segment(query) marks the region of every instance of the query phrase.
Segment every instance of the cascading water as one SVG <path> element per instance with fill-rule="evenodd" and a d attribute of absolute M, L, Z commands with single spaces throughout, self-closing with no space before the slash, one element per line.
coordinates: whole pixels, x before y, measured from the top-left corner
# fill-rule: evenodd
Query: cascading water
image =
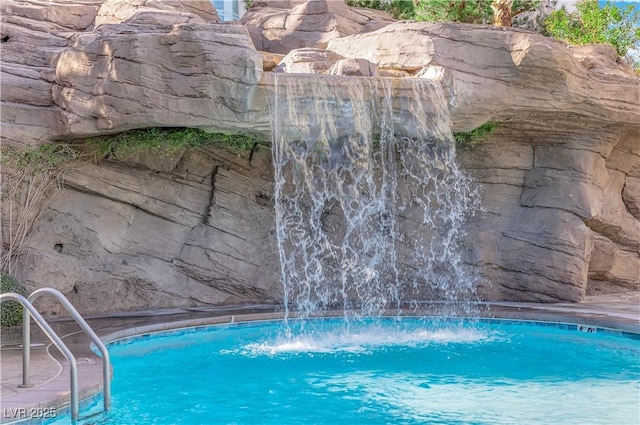
<path fill-rule="evenodd" d="M 325 314 L 331 310 L 342 310 L 347 318 L 378 315 L 407 308 L 417 311 L 426 301 L 445 301 L 447 315 L 469 315 L 475 298 L 475 283 L 461 265 L 458 242 L 463 222 L 478 209 L 478 197 L 475 187 L 455 164 L 455 151 L 446 99 L 438 83 L 427 80 L 400 80 L 348 77 L 328 77 L 276 74 L 274 78 L 275 92 L 272 104 L 273 153 L 277 234 L 284 289 L 286 316 L 306 317 Z"/>

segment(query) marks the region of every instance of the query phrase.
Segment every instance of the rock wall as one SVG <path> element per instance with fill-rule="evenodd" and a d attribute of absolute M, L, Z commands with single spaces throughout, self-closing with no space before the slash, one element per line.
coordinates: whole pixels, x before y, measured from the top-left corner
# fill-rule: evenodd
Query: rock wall
<path fill-rule="evenodd" d="M 640 133 L 638 127 L 639 84 L 637 75 L 619 63 L 612 47 L 603 45 L 566 49 L 562 43 L 522 31 L 470 26 L 406 24 L 393 24 L 375 32 L 332 40 L 327 48 L 346 57 L 359 56 L 376 64 L 379 68 L 415 72 L 419 78 L 441 78 L 449 89 L 454 130 L 469 130 L 490 120 L 500 123 L 500 129 L 477 147 L 460 155 L 461 164 L 483 185 L 484 216 L 470 224 L 466 245 L 469 263 L 479 266 L 478 271 L 493 286 L 486 289 L 488 298 L 544 301 L 579 300 L 587 293 L 638 288 L 640 281 L 640 225 L 632 203 L 624 200 L 636 197 L 622 192 L 633 192 L 640 164 Z M 394 50 L 400 32 L 407 43 Z"/>
<path fill-rule="evenodd" d="M 248 30 L 255 46 L 258 50 L 275 53 L 286 54 L 296 48 L 319 48 L 324 49 L 331 40 L 342 37 L 378 29 L 392 22 L 392 16 L 386 12 L 361 8 L 355 8 L 349 7 L 342 1 L 258 0 L 250 10 L 243 16 L 241 21 Z"/>
<path fill-rule="evenodd" d="M 238 23 L 219 23 L 210 2 L 96 1 L 42 3 L 10 1 L 1 4 L 2 22 L 2 144 L 35 145 L 150 127 L 195 127 L 211 131 L 252 134 L 268 144 L 271 134 L 269 105 L 273 100 L 273 80 L 280 71 L 312 73 L 317 84 L 326 84 L 327 74 L 390 77 L 398 80 L 397 87 L 410 87 L 414 78 L 437 80 L 448 97 L 453 131 L 468 131 L 491 119 L 499 124 L 499 129 L 472 149 L 460 152 L 459 162 L 482 186 L 483 212 L 469 224 L 463 245 L 465 261 L 483 278 L 482 295 L 488 299 L 555 301 L 577 301 L 586 294 L 640 289 L 640 78 L 618 60 L 612 48 L 602 45 L 573 48 L 530 32 L 469 25 L 392 23 L 390 17 L 328 1 L 259 3 Z M 270 153 L 263 145 L 241 155 L 217 147 L 178 152 L 168 157 L 140 156 L 125 162 L 80 163 L 65 173 L 64 186 L 49 199 L 18 259 L 19 278 L 31 287 L 56 286 L 85 313 L 183 306 L 278 302 L 281 298 L 278 257 L 275 246 Z M 7 240 L 8 207 L 3 206 L 3 241 Z"/>
<path fill-rule="evenodd" d="M 103 162 L 99 164 L 82 163 L 65 173 L 65 188 L 58 191 L 32 229 L 27 253 L 20 258 L 19 268 L 23 280 L 31 286 L 50 285 L 65 293 L 79 310 L 92 313 L 190 306 L 278 302 L 282 298 L 278 277 L 279 263 L 274 235 L 274 217 L 271 196 L 272 176 L 270 152 L 263 148 L 242 156 L 219 148 L 204 148 L 182 152 L 170 158 L 159 157 L 126 163 Z"/>

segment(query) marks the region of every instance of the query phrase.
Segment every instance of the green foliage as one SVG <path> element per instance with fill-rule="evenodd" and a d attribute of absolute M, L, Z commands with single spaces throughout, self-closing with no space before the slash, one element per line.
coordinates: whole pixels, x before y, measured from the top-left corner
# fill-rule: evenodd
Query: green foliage
<path fill-rule="evenodd" d="M 448 21 L 466 23 L 491 23 L 493 15 L 490 1 L 482 0 L 424 0 L 417 5 L 415 19 L 419 21 L 435 22 Z"/>
<path fill-rule="evenodd" d="M 8 327 L 21 325 L 23 317 L 23 308 L 21 304 L 15 301 L 3 301 L 0 305 L 0 327 Z M 6 293 L 11 292 L 26 296 L 28 291 L 14 278 L 8 274 L 0 271 L 0 293 Z"/>
<path fill-rule="evenodd" d="M 121 160 L 144 151 L 153 151 L 167 155 L 171 154 L 182 148 L 194 148 L 203 146 L 218 145 L 226 146 L 238 151 L 244 151 L 252 148 L 256 142 L 254 138 L 239 134 L 232 135 L 216 133 L 208 133 L 198 129 L 190 128 L 171 129 L 149 128 L 150 129 L 133 130 L 113 135 L 96 137 L 87 139 L 87 144 L 94 149 L 95 155 L 100 158 L 107 158 L 115 160 Z"/>
<path fill-rule="evenodd" d="M 495 131 L 499 126 L 495 123 L 491 121 L 485 123 L 469 132 L 462 132 L 454 133 L 454 136 L 456 143 L 457 148 L 463 150 L 469 150 L 474 148 L 478 144 L 479 140 L 487 136 Z"/>
<path fill-rule="evenodd" d="M 544 23 L 546 31 L 552 36 L 573 44 L 581 45 L 595 43 L 607 43 L 614 46 L 619 56 L 624 57 L 636 68 L 640 65 L 637 60 L 628 56 L 629 51 L 633 48 L 640 48 L 640 12 L 634 9 L 633 5 L 628 5 L 624 9 L 608 2 L 601 8 L 596 0 L 578 0 L 575 12 L 568 12 L 564 7 L 551 13 Z"/>
<path fill-rule="evenodd" d="M 395 19 L 414 19 L 415 15 L 415 5 L 413 0 L 346 0 L 347 5 L 355 7 L 360 7 L 388 11 Z"/>
<path fill-rule="evenodd" d="M 492 2 L 489 0 L 421 0 L 415 8 L 415 15 L 414 19 L 420 21 L 435 22 L 448 21 L 465 23 L 488 24 L 492 23 L 494 14 L 491 6 Z M 512 6 L 512 12 L 514 17 L 522 13 L 535 10 L 540 5 L 540 0 L 515 0 Z"/>
<path fill-rule="evenodd" d="M 487 24 L 493 22 L 493 11 L 491 7 L 491 0 L 422 0 L 418 1 L 410 0 L 346 0 L 347 5 L 388 11 L 397 19 L 407 19 L 411 20 L 433 22 L 450 21 L 454 22 Z M 535 10 L 540 4 L 540 0 L 515 0 L 512 7 L 513 17 L 525 12 Z"/>
<path fill-rule="evenodd" d="M 77 155 L 68 145 L 62 144 L 53 143 L 40 146 L 36 148 L 20 148 L 12 146 L 4 146 L 2 150 L 2 157 L 0 162 L 10 166 L 19 170 L 29 170 L 33 172 L 57 169 L 67 163 L 76 159 Z"/>
<path fill-rule="evenodd" d="M 513 27 L 526 29 L 547 35 L 544 29 L 544 23 L 548 16 L 556 9 L 559 0 L 539 0 L 538 4 L 532 9 L 525 11 L 521 14 L 516 14 L 514 10 Z"/>

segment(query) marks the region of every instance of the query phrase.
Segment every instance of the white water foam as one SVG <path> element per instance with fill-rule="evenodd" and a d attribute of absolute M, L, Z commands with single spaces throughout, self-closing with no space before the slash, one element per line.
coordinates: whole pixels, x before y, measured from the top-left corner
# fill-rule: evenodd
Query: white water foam
<path fill-rule="evenodd" d="M 264 356 L 275 356 L 283 354 L 324 353 L 337 353 L 341 352 L 358 353 L 370 353 L 387 347 L 400 346 L 414 348 L 437 344 L 459 343 L 472 344 L 494 341 L 497 335 L 489 331 L 476 329 L 444 329 L 430 330 L 424 329 L 404 330 L 378 326 L 369 326 L 356 330 L 341 330 L 316 332 L 312 334 L 296 335 L 276 338 L 262 342 L 248 344 L 240 349 L 220 351 L 225 354 L 238 354 L 251 357 Z"/>

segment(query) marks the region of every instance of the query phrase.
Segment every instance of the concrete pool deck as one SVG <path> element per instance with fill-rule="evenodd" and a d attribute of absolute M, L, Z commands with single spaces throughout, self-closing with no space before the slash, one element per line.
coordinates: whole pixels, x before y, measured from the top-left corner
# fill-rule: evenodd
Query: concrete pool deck
<path fill-rule="evenodd" d="M 36 325 L 32 325 L 31 382 L 34 388 L 18 388 L 22 381 L 21 328 L 3 331 L 0 349 L 0 423 L 4 424 L 30 419 L 27 423 L 42 423 L 48 420 L 45 416 L 61 415 L 69 403 L 70 384 L 68 363 L 55 347 L 51 347 L 49 342 Z M 603 328 L 609 328 L 640 334 L 640 292 L 629 292 L 619 294 L 588 297 L 580 303 L 561 303 L 549 304 L 506 302 L 491 303 L 489 312 L 486 317 L 581 324 Z M 278 319 L 282 318 L 282 312 L 273 305 L 215 308 L 191 308 L 157 311 L 133 312 L 99 317 L 87 318 L 87 322 L 102 339 L 108 341 L 131 335 L 190 326 L 196 326 L 237 321 Z M 51 320 L 50 325 L 60 336 L 76 357 L 78 366 L 79 398 L 83 400 L 99 392 L 102 387 L 102 359 L 90 350 L 90 340 L 71 319 Z M 117 380 L 117 369 L 113 377 Z"/>

